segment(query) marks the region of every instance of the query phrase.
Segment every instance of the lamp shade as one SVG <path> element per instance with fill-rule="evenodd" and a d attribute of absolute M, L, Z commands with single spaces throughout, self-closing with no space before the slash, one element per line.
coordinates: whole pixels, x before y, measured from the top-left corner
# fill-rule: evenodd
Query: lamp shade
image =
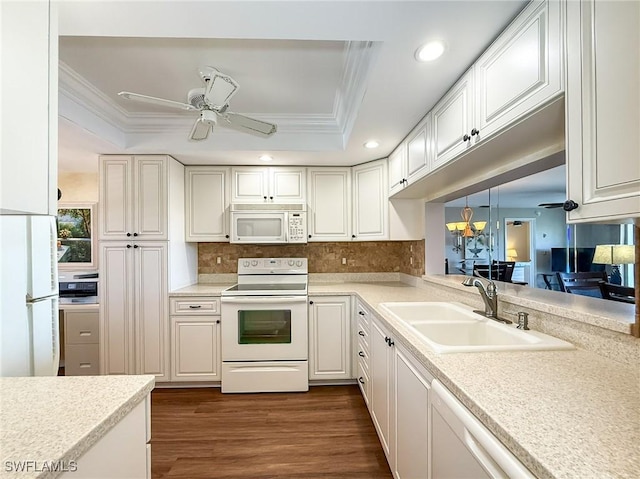
<path fill-rule="evenodd" d="M 517 258 L 518 254 L 516 249 L 512 248 L 508 248 L 506 253 L 507 257 L 512 258 Z"/>
<path fill-rule="evenodd" d="M 454 232 L 457 228 L 457 224 L 453 222 L 451 223 L 446 223 L 446 227 L 450 232 Z"/>
<path fill-rule="evenodd" d="M 614 265 L 625 264 L 633 264 L 635 261 L 634 245 L 596 245 L 596 247 L 593 259 L 593 263 Z"/>

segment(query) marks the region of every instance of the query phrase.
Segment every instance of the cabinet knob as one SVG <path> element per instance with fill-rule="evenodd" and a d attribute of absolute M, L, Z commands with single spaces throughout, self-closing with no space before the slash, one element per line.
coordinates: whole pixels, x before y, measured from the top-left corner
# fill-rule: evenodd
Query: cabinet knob
<path fill-rule="evenodd" d="M 314 304 L 314 301 L 309 301 L 309 304 L 312 305 Z"/>
<path fill-rule="evenodd" d="M 134 249 L 136 249 L 140 247 L 136 244 L 134 244 L 133 248 L 134 246 Z"/>
<path fill-rule="evenodd" d="M 389 337 L 389 341 L 388 343 L 389 347 L 391 347 L 395 344 L 393 340 L 390 338 Z"/>
<path fill-rule="evenodd" d="M 133 235 L 135 237 L 139 236 L 137 235 L 139 234 L 134 232 Z"/>
<path fill-rule="evenodd" d="M 127 244 L 126 246 L 127 248 L 131 248 L 133 246 L 131 244 Z"/>
<path fill-rule="evenodd" d="M 405 177 L 405 179 L 403 179 L 403 183 L 406 183 L 404 184 L 408 183 L 408 181 Z"/>
<path fill-rule="evenodd" d="M 228 234 L 224 236 L 226 237 L 224 238 L 227 238 L 228 240 L 229 236 Z"/>
<path fill-rule="evenodd" d="M 216 324 L 220 324 L 221 321 L 218 319 L 217 321 L 216 319 Z"/>
<path fill-rule="evenodd" d="M 399 181 L 399 185 L 403 185 L 404 181 L 404 179 L 402 179 Z"/>
<path fill-rule="evenodd" d="M 365 355 L 363 351 L 359 351 L 358 356 L 359 354 L 359 356 L 364 358 L 365 356 Z"/>
<path fill-rule="evenodd" d="M 312 238 L 312 235 L 310 234 L 309 233 L 308 238 Z"/>
<path fill-rule="evenodd" d="M 468 135 L 466 133 L 463 137 L 463 141 L 466 142 L 470 140 L 472 138 Z"/>
<path fill-rule="evenodd" d="M 127 238 L 128 237 L 131 237 L 132 236 L 131 233 L 126 233 Z"/>
<path fill-rule="evenodd" d="M 263 196 L 263 199 L 266 200 L 267 200 L 267 196 Z"/>
<path fill-rule="evenodd" d="M 354 234 L 353 233 L 351 237 L 353 238 L 356 238 L 356 235 Z"/>
<path fill-rule="evenodd" d="M 564 211 L 568 212 L 578 208 L 579 206 L 579 204 L 572 200 L 568 200 L 564 202 L 562 206 Z"/>
<path fill-rule="evenodd" d="M 360 383 L 364 385 L 365 383 L 364 379 L 361 377 L 359 377 L 358 380 Z"/>
<path fill-rule="evenodd" d="M 275 198 L 272 196 L 269 197 L 271 201 L 272 200 Z"/>
<path fill-rule="evenodd" d="M 366 314 L 362 311 L 358 311 L 358 314 L 363 316 Z"/>
<path fill-rule="evenodd" d="M 471 136 L 479 135 L 479 133 L 480 133 L 478 129 L 474 128 L 471 131 Z"/>
<path fill-rule="evenodd" d="M 364 337 L 365 335 L 366 334 L 362 331 L 359 331 L 358 333 L 359 335 Z"/>

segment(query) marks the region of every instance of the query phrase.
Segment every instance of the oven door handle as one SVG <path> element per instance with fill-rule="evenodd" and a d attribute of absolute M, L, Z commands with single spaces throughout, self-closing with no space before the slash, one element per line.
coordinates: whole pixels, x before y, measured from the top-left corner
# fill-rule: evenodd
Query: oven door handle
<path fill-rule="evenodd" d="M 276 296 L 270 297 L 261 296 L 243 297 L 225 297 L 221 297 L 221 302 L 226 303 L 249 304 L 253 304 L 260 303 L 264 304 L 283 303 L 307 303 L 307 296 Z"/>

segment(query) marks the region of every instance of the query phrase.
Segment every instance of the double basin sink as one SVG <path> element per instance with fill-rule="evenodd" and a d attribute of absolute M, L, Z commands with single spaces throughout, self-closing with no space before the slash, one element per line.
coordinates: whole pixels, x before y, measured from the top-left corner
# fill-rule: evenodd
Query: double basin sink
<path fill-rule="evenodd" d="M 501 351 L 569 350 L 574 348 L 572 344 L 554 337 L 535 331 L 518 329 L 513 325 L 504 324 L 475 313 L 472 308 L 459 303 L 433 302 L 388 302 L 380 304 L 380 308 L 397 319 L 407 324 L 429 348 L 438 353 Z"/>

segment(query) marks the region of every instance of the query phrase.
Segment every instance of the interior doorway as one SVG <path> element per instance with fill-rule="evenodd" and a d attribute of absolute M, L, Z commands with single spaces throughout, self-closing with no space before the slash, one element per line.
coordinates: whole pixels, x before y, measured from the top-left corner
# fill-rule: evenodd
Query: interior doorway
<path fill-rule="evenodd" d="M 535 218 L 504 218 L 504 258 L 508 261 L 515 261 L 515 267 L 512 278 L 513 282 L 524 282 L 532 287 L 536 287 L 536 255 L 535 232 Z"/>

